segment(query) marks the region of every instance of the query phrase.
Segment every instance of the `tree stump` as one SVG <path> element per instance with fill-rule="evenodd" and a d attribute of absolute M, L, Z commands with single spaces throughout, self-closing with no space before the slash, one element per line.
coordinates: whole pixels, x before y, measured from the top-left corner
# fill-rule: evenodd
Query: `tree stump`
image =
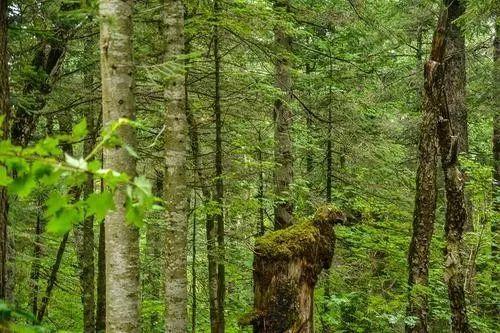
<path fill-rule="evenodd" d="M 271 232 L 257 239 L 255 247 L 254 272 L 254 310 L 242 320 L 242 324 L 253 325 L 255 333 L 308 333 L 313 332 L 313 299 L 314 289 L 318 276 L 322 270 L 330 267 L 334 251 L 335 238 L 334 229 L 334 224 L 345 221 L 345 215 L 332 207 L 325 207 L 318 210 L 313 218 L 293 225 L 288 228 Z"/>

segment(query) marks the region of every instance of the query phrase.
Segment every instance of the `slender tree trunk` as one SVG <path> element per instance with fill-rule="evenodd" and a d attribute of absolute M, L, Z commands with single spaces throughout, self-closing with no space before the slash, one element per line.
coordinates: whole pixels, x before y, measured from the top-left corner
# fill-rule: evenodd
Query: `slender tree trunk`
<path fill-rule="evenodd" d="M 459 140 L 453 131 L 453 124 L 446 104 L 441 110 L 440 117 L 437 128 L 442 165 L 445 178 L 446 200 L 447 199 L 445 229 L 446 240 L 445 257 L 445 280 L 448 286 L 448 293 L 452 315 L 452 331 L 458 333 L 469 332 L 466 309 L 466 305 L 464 287 L 464 272 L 460 253 L 464 228 L 467 221 L 467 213 L 465 196 L 464 191 L 464 178 L 459 168 L 458 157 L 458 150 Z"/>
<path fill-rule="evenodd" d="M 8 28 L 7 1 L 1 1 L 0 6 L 0 117 L 4 117 L 0 129 L 0 139 L 4 140 L 9 138 L 9 128 L 11 113 L 10 101 L 9 70 L 8 63 L 9 59 L 7 46 L 8 32 Z M 6 300 L 8 293 L 7 287 L 8 283 L 7 278 L 8 252 L 8 212 L 9 206 L 7 188 L 0 185 L 0 299 Z"/>
<path fill-rule="evenodd" d="M 262 134 L 259 129 L 258 136 L 257 158 L 259 165 L 259 178 L 258 191 L 257 196 L 259 204 L 259 220 L 257 230 L 257 236 L 263 236 L 265 232 L 265 217 L 264 194 L 264 187 L 265 185 L 264 180 L 263 159 L 262 144 L 263 146 L 262 138 Z"/>
<path fill-rule="evenodd" d="M 83 320 L 83 332 L 88 333 L 95 332 L 95 278 L 94 255 L 94 231 L 93 227 L 94 221 L 93 217 L 88 217 L 76 228 L 75 233 L 77 236 L 77 251 L 80 270 L 80 282 L 82 290 Z M 97 133 L 95 117 L 95 104 L 93 102 L 84 109 L 84 115 L 87 124 L 88 134 L 84 141 L 83 150 L 83 155 L 88 156 L 95 147 Z M 92 175 L 88 173 L 86 182 L 83 185 L 83 197 L 88 198 L 94 191 L 94 179 Z M 84 85 L 90 88 L 93 84 L 92 72 L 84 74 Z M 91 52 L 94 40 L 87 41 L 85 46 L 87 53 Z"/>
<path fill-rule="evenodd" d="M 327 169 L 326 178 L 326 204 L 332 204 L 332 188 L 333 166 L 332 136 L 333 126 L 333 120 L 332 105 L 333 101 L 332 96 L 332 89 L 331 80 L 333 80 L 333 69 L 332 64 L 331 53 L 330 51 L 329 64 L 329 76 L 328 78 L 330 82 L 329 87 L 328 121 L 327 128 L 326 153 L 326 171 Z M 325 269 L 324 302 L 324 308 L 323 306 L 324 315 L 327 316 L 329 312 L 328 301 L 329 303 L 331 295 L 330 284 L 330 273 L 329 268 Z M 332 328 L 324 320 L 322 323 L 322 333 L 328 333 L 332 332 Z"/>
<path fill-rule="evenodd" d="M 216 230 L 214 221 L 214 217 L 212 213 L 206 214 L 206 221 L 205 225 L 207 245 L 208 275 L 208 294 L 211 332 L 216 332 L 217 314 L 217 283 L 216 244 Z M 200 152 L 198 126 L 194 114 L 186 101 L 186 117 L 188 125 L 191 152 L 193 159 L 196 183 L 200 185 L 205 203 L 209 203 L 212 199 L 212 193 L 202 171 Z M 185 80 L 186 98 L 188 98 L 187 89 L 188 72 L 186 72 Z M 188 44 L 186 46 L 186 53 L 189 49 Z"/>
<path fill-rule="evenodd" d="M 275 28 L 275 43 L 277 47 L 277 54 L 275 62 L 275 67 L 276 85 L 282 96 L 275 101 L 274 106 L 275 130 L 275 155 L 276 169 L 274 174 L 276 190 L 276 194 L 278 201 L 275 205 L 275 229 L 281 229 L 290 226 L 292 223 L 293 204 L 290 197 L 290 185 L 293 179 L 293 160 L 291 135 L 292 125 L 292 111 L 290 105 L 292 98 L 292 80 L 290 70 L 289 52 L 291 52 L 291 37 L 286 34 L 285 27 L 278 23 Z M 290 5 L 288 0 L 275 0 L 274 5 L 276 10 L 288 12 Z"/>
<path fill-rule="evenodd" d="M 40 262 L 42 253 L 41 236 L 43 232 L 43 226 L 41 212 L 41 208 L 42 204 L 41 200 L 38 200 L 37 205 L 37 217 L 35 227 L 35 239 L 34 250 L 33 254 L 34 258 L 32 265 L 31 273 L 30 278 L 31 278 L 32 312 L 34 318 L 38 317 L 37 316 L 38 310 L 38 300 L 40 289 L 39 281 L 40 279 L 40 272 L 41 264 Z"/>
<path fill-rule="evenodd" d="M 140 303 L 139 276 L 139 230 L 125 220 L 126 213 L 125 208 L 127 197 L 125 186 L 120 186 L 115 190 L 114 199 L 116 210 L 108 214 L 105 221 L 106 265 L 106 332 L 139 332 L 139 307 Z M 104 126 L 116 121 L 120 118 L 134 119 L 135 115 L 134 88 L 134 66 L 132 58 L 132 22 L 133 0 L 101 0 L 99 7 L 101 26 L 100 45 L 101 57 L 102 95 L 103 121 Z M 104 167 L 120 172 L 124 172 L 133 177 L 136 173 L 136 159 L 123 147 L 118 148 L 105 148 L 104 153 Z M 123 126 L 117 131 L 124 143 L 132 147 L 136 147 L 136 140 L 134 130 L 131 126 Z"/>
<path fill-rule="evenodd" d="M 462 16 L 465 10 L 464 0 L 443 0 L 444 4 L 448 9 L 448 16 L 446 42 L 445 60 L 446 64 L 445 73 L 446 98 L 453 129 L 453 133 L 458 137 L 458 152 L 468 152 L 468 121 L 467 110 L 465 101 L 466 73 L 465 39 L 462 30 L 455 21 Z"/>
<path fill-rule="evenodd" d="M 218 205 L 218 209 L 215 215 L 217 239 L 217 323 L 216 332 L 221 333 L 225 332 L 225 318 L 224 313 L 225 291 L 225 270 L 224 217 L 223 196 L 224 198 L 223 171 L 223 164 L 222 159 L 223 155 L 222 142 L 222 129 L 221 92 L 221 78 L 220 74 L 221 70 L 220 41 L 219 23 L 220 7 L 219 0 L 214 0 L 214 14 L 216 18 L 216 23 L 214 26 L 214 56 L 215 78 L 215 96 L 214 103 L 215 125 L 215 199 Z"/>
<path fill-rule="evenodd" d="M 494 99 L 493 140 L 493 180 L 492 184 L 493 206 L 494 217 L 491 224 L 492 240 L 491 252 L 492 254 L 493 262 L 498 262 L 499 248 L 498 225 L 500 217 L 500 34 L 500 13 L 495 13 L 495 28 L 494 51 L 493 89 Z M 498 283 L 499 278 L 498 269 L 494 265 L 492 277 L 494 282 Z"/>
<path fill-rule="evenodd" d="M 197 306 L 197 274 L 196 267 L 197 251 L 196 242 L 197 236 L 196 238 L 197 228 L 197 196 L 195 191 L 194 193 L 194 205 L 193 210 L 192 233 L 192 253 L 191 274 L 192 282 L 191 280 L 192 285 L 191 290 L 192 294 L 191 319 L 191 333 L 196 333 Z"/>
<path fill-rule="evenodd" d="M 51 269 L 51 272 L 48 280 L 46 289 L 44 297 L 42 298 L 40 307 L 37 314 L 37 322 L 40 323 L 42 322 L 46 312 L 52 293 L 54 287 L 57 281 L 57 276 L 62 260 L 66 247 L 69 235 L 67 232 L 63 237 L 61 241 L 57 252 L 55 261 Z"/>
<path fill-rule="evenodd" d="M 98 254 L 97 263 L 97 285 L 96 292 L 97 296 L 96 303 L 96 311 L 95 332 L 104 332 L 106 329 L 106 293 L 105 250 L 105 226 L 103 222 L 99 226 Z"/>
<path fill-rule="evenodd" d="M 187 126 L 185 108 L 185 100 L 184 75 L 178 73 L 167 85 L 165 89 L 165 97 L 167 103 L 165 125 L 167 129 L 165 139 L 165 182 L 164 195 L 166 203 L 166 219 L 165 274 L 166 332 L 187 332 L 187 231 L 188 215 L 187 217 L 188 197 L 185 172 L 187 164 Z M 184 8 L 181 0 L 165 0 L 165 24 L 167 44 L 166 61 L 173 61 L 181 66 L 185 63 L 180 57 L 184 52 Z"/>
<path fill-rule="evenodd" d="M 409 304 L 406 314 L 417 318 L 415 326 L 406 325 L 406 332 L 419 333 L 428 332 L 428 291 L 426 290 L 428 283 L 429 249 L 434 229 L 436 202 L 437 144 L 437 117 L 443 105 L 443 90 L 444 76 L 442 63 L 444 55 L 447 11 L 445 10 L 440 18 L 433 38 L 430 58 L 425 65 L 424 74 L 424 86 L 425 90 L 419 149 L 419 163 L 416 181 L 416 192 L 412 236 L 408 256 L 409 282 Z"/>

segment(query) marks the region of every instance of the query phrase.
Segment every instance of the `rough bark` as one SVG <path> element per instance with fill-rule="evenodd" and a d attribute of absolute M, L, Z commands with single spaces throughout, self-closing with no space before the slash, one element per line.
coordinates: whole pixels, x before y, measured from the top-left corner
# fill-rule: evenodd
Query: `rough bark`
<path fill-rule="evenodd" d="M 243 318 L 240 323 L 253 325 L 254 332 L 259 333 L 310 333 L 314 332 L 313 326 L 314 290 L 318 277 L 321 271 L 330 267 L 335 243 L 334 224 L 345 220 L 345 216 L 339 211 L 326 207 L 319 210 L 311 220 L 295 224 L 288 228 L 271 232 L 257 239 L 255 247 L 254 274 L 254 310 Z"/>
<path fill-rule="evenodd" d="M 469 332 L 464 287 L 465 279 L 461 256 L 461 248 L 464 229 L 468 220 L 467 203 L 464 190 L 464 176 L 460 169 L 458 158 L 458 154 L 463 151 L 467 151 L 467 114 L 465 106 L 465 43 L 463 35 L 455 22 L 464 12 L 463 4 L 458 0 L 445 0 L 448 10 L 444 75 L 444 107 L 439 109 L 437 129 L 442 168 L 444 173 L 446 197 L 445 235 L 446 239 L 445 258 L 445 280 L 448 286 L 448 293 L 452 316 L 452 332 Z"/>
<path fill-rule="evenodd" d="M 290 105 L 292 98 L 292 80 L 290 70 L 289 52 L 291 52 L 291 38 L 287 33 L 284 26 L 278 23 L 274 29 L 277 52 L 275 62 L 275 73 L 276 87 L 279 89 L 281 96 L 275 100 L 274 107 L 275 131 L 274 135 L 275 139 L 275 158 L 276 168 L 274 173 L 275 187 L 275 192 L 278 201 L 275 205 L 275 230 L 289 227 L 292 223 L 293 204 L 290 197 L 290 185 L 293 179 L 293 161 L 291 131 L 292 129 L 292 111 Z M 290 5 L 288 0 L 275 0 L 274 4 L 275 8 L 278 12 L 288 12 Z"/>
<path fill-rule="evenodd" d="M 465 38 L 461 29 L 455 22 L 465 11 L 464 0 L 443 0 L 444 4 L 448 9 L 448 15 L 445 54 L 445 77 L 444 82 L 447 93 L 446 94 L 447 102 L 453 129 L 453 133 L 458 137 L 458 152 L 468 152 L 468 121 L 467 110 L 465 101 L 466 73 Z"/>
<path fill-rule="evenodd" d="M 1 134 L 0 139 L 4 140 L 9 137 L 9 127 L 11 112 L 10 104 L 9 71 L 8 62 L 9 60 L 7 47 L 8 29 L 7 6 L 7 1 L 2 1 L 0 5 L 0 116 L 4 117 L 3 122 L 0 128 Z M 7 295 L 7 270 L 8 256 L 7 252 L 8 248 L 8 210 L 9 206 L 7 188 L 5 187 L 0 187 L 0 299 L 5 300 Z"/>
<path fill-rule="evenodd" d="M 104 223 L 101 223 L 99 227 L 98 253 L 97 262 L 96 296 L 96 309 L 95 332 L 104 332 L 106 328 L 106 283 L 105 260 L 105 228 Z"/>
<path fill-rule="evenodd" d="M 416 192 L 412 234 L 408 257 L 409 276 L 408 280 L 409 290 L 409 302 L 407 314 L 416 318 L 417 322 L 414 326 L 406 325 L 406 332 L 419 333 L 428 332 L 428 300 L 426 288 L 428 284 L 428 270 L 430 245 L 434 229 L 436 202 L 437 145 L 437 117 L 443 105 L 443 91 L 442 87 L 444 78 L 442 62 L 444 56 L 447 12 L 445 9 L 439 20 L 433 39 L 430 57 L 424 68 L 424 98 L 419 148 L 419 163 L 416 180 Z"/>
<path fill-rule="evenodd" d="M 164 196 L 166 204 L 165 273 L 166 332 L 187 332 L 187 311 L 187 228 L 188 218 L 187 213 L 188 193 L 186 184 L 187 148 L 187 126 L 185 110 L 185 100 L 184 75 L 179 73 L 165 86 L 165 98 L 167 103 L 165 125 L 167 129 L 165 137 L 165 179 Z M 184 52 L 184 8 L 181 0 L 165 0 L 165 13 L 164 17 L 167 43 L 166 60 L 177 63 L 180 67 L 185 63 L 179 58 Z"/>
<path fill-rule="evenodd" d="M 500 34 L 500 13 L 496 13 L 495 22 L 494 56 L 493 83 L 494 100 L 493 131 L 493 182 L 492 186 L 493 202 L 493 210 L 496 217 L 492 221 L 491 231 L 492 233 L 492 244 L 491 251 L 494 262 L 497 262 L 499 251 L 498 222 L 500 215 Z M 495 270 L 492 276 L 495 282 L 498 282 L 499 275 L 496 270 Z"/>
<path fill-rule="evenodd" d="M 106 264 L 106 332 L 139 332 L 139 306 L 140 302 L 139 291 L 139 233 L 137 228 L 125 220 L 126 213 L 125 209 L 127 198 L 125 186 L 119 186 L 114 193 L 115 211 L 108 213 L 105 220 Z M 134 119 L 135 108 L 134 95 L 134 66 L 132 58 L 132 21 L 133 1 L 111 0 L 101 0 L 99 6 L 101 25 L 100 37 L 103 122 L 104 126 L 121 118 Z M 109 168 L 120 172 L 124 172 L 133 177 L 136 173 L 136 160 L 124 147 L 104 148 L 104 168 Z M 123 143 L 132 147 L 136 147 L 136 140 L 133 128 L 129 126 L 121 126 L 118 131 Z"/>

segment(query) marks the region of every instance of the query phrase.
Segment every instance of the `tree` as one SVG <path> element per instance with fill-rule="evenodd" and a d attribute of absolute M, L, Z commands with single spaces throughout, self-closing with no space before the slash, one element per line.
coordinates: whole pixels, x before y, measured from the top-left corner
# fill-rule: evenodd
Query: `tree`
<path fill-rule="evenodd" d="M 276 49 L 275 70 L 275 74 L 276 86 L 279 91 L 280 96 L 274 101 L 275 141 L 275 158 L 276 168 L 274 176 L 276 196 L 278 201 L 275 205 L 275 229 L 280 229 L 288 227 L 292 224 L 292 219 L 293 205 L 290 199 L 290 185 L 293 179 L 293 160 L 291 135 L 292 117 L 292 112 L 290 104 L 292 100 L 292 81 L 290 71 L 290 65 L 291 39 L 282 23 L 278 22 L 274 28 Z M 275 0 L 274 7 L 279 16 L 290 12 L 290 3 L 286 0 Z"/>
<path fill-rule="evenodd" d="M 424 74 L 425 78 L 424 87 L 425 92 L 422 113 L 422 121 L 420 127 L 419 160 L 416 181 L 416 193 L 412 234 L 408 256 L 408 266 L 409 302 L 407 314 L 416 318 L 416 324 L 406 326 L 406 332 L 428 332 L 428 274 L 430 245 L 434 229 L 436 202 L 437 146 L 437 121 L 440 109 L 444 107 L 444 99 L 442 87 L 444 77 L 441 64 L 444 56 L 447 11 L 443 10 L 433 37 L 430 57 L 425 65 Z"/>
<path fill-rule="evenodd" d="M 113 332 L 139 332 L 139 233 L 137 228 L 128 221 L 126 207 L 133 204 L 127 196 L 126 187 L 121 184 L 116 190 L 114 196 L 116 210 L 107 214 L 105 222 L 106 252 L 106 331 Z M 132 59 L 132 19 L 133 1 L 103 0 L 99 4 L 99 11 L 101 22 L 100 38 L 103 124 L 106 126 L 123 118 L 134 119 L 134 65 Z M 129 124 L 119 128 L 118 133 L 123 141 L 123 146 L 104 148 L 104 167 L 131 175 L 135 175 L 136 158 L 129 152 L 136 144 L 134 130 Z"/>
<path fill-rule="evenodd" d="M 0 129 L 2 139 L 9 139 L 9 129 L 11 113 L 10 98 L 9 71 L 8 62 L 9 64 L 9 58 L 7 46 L 8 34 L 8 27 L 7 2 L 3 0 L 0 6 L 0 116 L 1 120 Z M 9 207 L 7 187 L 0 185 L 0 299 L 4 300 L 8 297 L 7 282 L 8 246 L 8 211 Z M 4 167 L 0 166 L 0 171 L 5 171 Z"/>
<path fill-rule="evenodd" d="M 165 122 L 165 180 L 164 192 L 166 209 L 165 276 L 166 332 L 187 332 L 187 255 L 188 193 L 186 181 L 187 153 L 187 125 L 185 109 L 185 97 L 184 76 L 182 72 L 177 72 L 165 88 L 165 97 L 167 104 Z M 175 63 L 179 71 L 183 68 L 184 61 L 181 57 L 184 52 L 184 8 L 182 2 L 178 0 L 166 0 L 165 5 L 165 29 L 167 45 L 165 60 Z"/>

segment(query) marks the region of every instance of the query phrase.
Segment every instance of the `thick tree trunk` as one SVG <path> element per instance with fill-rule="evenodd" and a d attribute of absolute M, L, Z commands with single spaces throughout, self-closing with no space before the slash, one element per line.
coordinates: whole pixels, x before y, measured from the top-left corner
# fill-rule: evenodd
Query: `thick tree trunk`
<path fill-rule="evenodd" d="M 8 30 L 7 1 L 1 1 L 0 6 L 0 117 L 4 117 L 2 124 L 0 126 L 0 140 L 8 139 L 9 135 L 9 128 L 11 113 L 10 100 L 9 69 L 8 65 L 9 59 L 7 46 Z M 8 261 L 8 210 L 9 206 L 7 188 L 0 186 L 0 299 L 5 300 L 8 295 L 7 267 Z"/>
<path fill-rule="evenodd" d="M 442 86 L 444 82 L 444 76 L 442 63 L 444 55 L 447 11 L 445 10 L 440 18 L 434 35 L 430 57 L 425 65 L 424 74 L 424 85 L 425 89 L 419 149 L 419 163 L 416 181 L 416 193 L 412 235 L 408 257 L 409 280 L 409 302 L 407 313 L 410 316 L 416 317 L 417 321 L 414 326 L 406 325 L 406 332 L 419 333 L 428 332 L 428 299 L 427 294 L 429 255 L 430 245 L 434 229 L 436 202 L 437 145 L 437 117 L 444 105 L 444 99 Z"/>
<path fill-rule="evenodd" d="M 326 207 L 319 210 L 311 220 L 295 224 L 288 228 L 271 232 L 257 239 L 255 247 L 254 274 L 254 311 L 241 320 L 242 324 L 252 324 L 256 333 L 313 333 L 314 288 L 319 274 L 322 270 L 330 267 L 335 243 L 334 224 L 345 220 L 345 216 L 338 211 Z"/>
<path fill-rule="evenodd" d="M 292 98 L 292 80 L 290 70 L 289 52 L 291 52 L 291 37 L 287 35 L 285 28 L 278 23 L 275 28 L 275 42 L 277 49 L 277 53 L 275 63 L 275 72 L 276 86 L 280 91 L 281 97 L 276 100 L 274 104 L 275 132 L 275 157 L 276 167 L 274 175 L 276 188 L 275 190 L 278 202 L 275 205 L 275 230 L 289 227 L 292 223 L 293 204 L 290 197 L 290 185 L 293 179 L 293 161 L 291 131 L 292 129 L 292 111 L 290 105 Z M 276 11 L 284 11 L 288 12 L 290 5 L 288 0 L 275 0 L 274 4 Z"/>
<path fill-rule="evenodd" d="M 220 5 L 218 0 L 214 0 L 214 15 L 217 21 L 214 27 L 214 52 L 215 86 L 214 110 L 215 118 L 215 200 L 218 206 L 218 209 L 215 215 L 217 240 L 217 318 L 215 332 L 220 333 L 225 333 L 225 327 L 224 304 L 225 300 L 225 270 L 224 217 L 224 208 L 223 204 L 224 196 L 223 173 L 223 164 L 222 160 L 223 156 L 222 141 L 222 125 L 223 127 L 221 104 L 221 67 L 220 44 L 220 31 L 219 27 Z"/>
<path fill-rule="evenodd" d="M 139 332 L 139 307 L 140 303 L 139 290 L 139 230 L 125 220 L 126 213 L 125 208 L 127 197 L 125 186 L 120 186 L 115 190 L 114 199 L 116 210 L 108 214 L 105 221 L 106 251 L 106 332 Z M 132 58 L 132 22 L 133 0 L 101 0 L 99 8 L 101 23 L 100 45 L 101 51 L 102 98 L 103 120 L 104 126 L 116 121 L 120 118 L 134 119 L 134 66 Z M 104 167 L 120 172 L 124 172 L 133 177 L 136 173 L 136 159 L 123 147 L 118 148 L 105 148 L 104 153 Z M 135 132 L 131 126 L 123 126 L 117 131 L 124 143 L 132 147 L 136 146 Z"/>
<path fill-rule="evenodd" d="M 167 105 L 165 123 L 166 128 L 165 145 L 165 177 L 164 196 L 166 204 L 165 272 L 166 332 L 187 332 L 187 228 L 188 218 L 187 214 L 188 192 L 186 184 L 187 148 L 187 126 L 185 108 L 185 100 L 184 75 L 178 73 L 167 85 L 165 89 L 165 96 Z M 181 66 L 185 63 L 180 57 L 184 52 L 184 8 L 181 0 L 165 0 L 165 24 L 167 45 L 166 60 L 173 61 Z"/>

